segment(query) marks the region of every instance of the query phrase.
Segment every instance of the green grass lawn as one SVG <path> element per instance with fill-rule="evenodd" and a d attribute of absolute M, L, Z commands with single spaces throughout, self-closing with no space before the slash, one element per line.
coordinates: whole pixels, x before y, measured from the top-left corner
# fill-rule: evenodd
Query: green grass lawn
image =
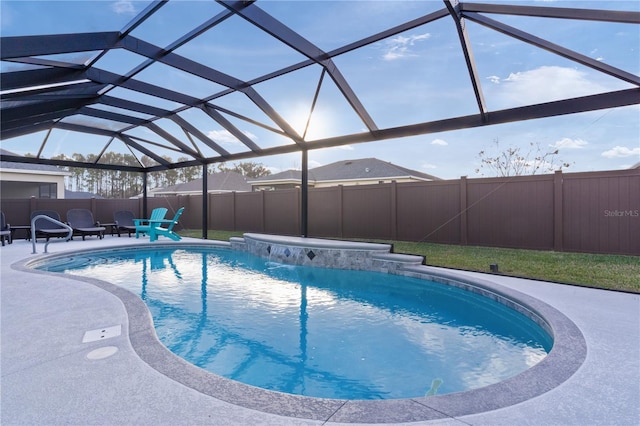
<path fill-rule="evenodd" d="M 375 241 L 394 244 L 394 252 L 422 255 L 426 257 L 426 263 L 430 265 L 474 271 L 489 272 L 489 264 L 498 264 L 500 273 L 513 276 L 531 278 L 540 280 L 581 285 L 591 287 L 640 293 L 640 257 L 629 256 L 590 254 L 481 247 L 395 241 L 383 241 Z M 231 236 L 241 236 L 243 232 L 221 231 L 209 230 L 208 239 L 227 241 Z M 201 237 L 201 230 L 190 230 L 181 232 L 184 236 Z"/>

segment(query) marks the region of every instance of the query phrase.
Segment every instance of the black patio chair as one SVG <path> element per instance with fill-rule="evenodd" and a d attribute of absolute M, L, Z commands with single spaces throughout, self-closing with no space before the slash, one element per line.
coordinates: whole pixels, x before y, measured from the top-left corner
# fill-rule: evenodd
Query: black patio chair
<path fill-rule="evenodd" d="M 91 211 L 87 209 L 72 209 L 67 212 L 67 223 L 72 227 L 74 231 L 81 235 L 84 241 L 87 235 L 95 235 L 102 239 L 104 235 L 105 227 L 101 226 L 99 222 L 94 221 Z"/>
<path fill-rule="evenodd" d="M 35 221 L 35 235 L 31 235 L 31 238 L 35 238 L 36 243 L 38 237 L 45 237 L 47 242 L 52 237 L 67 237 L 69 230 L 61 225 L 60 225 L 41 218 Z M 33 218 L 40 215 L 44 215 L 61 222 L 60 216 L 58 212 L 51 210 L 38 210 L 31 213 L 30 224 Z"/>
<path fill-rule="evenodd" d="M 12 240 L 11 231 L 10 225 L 6 223 L 5 213 L 0 211 L 0 238 L 2 246 L 5 246 L 5 238 L 8 242 L 8 244 L 12 244 Z"/>
<path fill-rule="evenodd" d="M 133 231 L 134 233 L 136 229 L 134 222 L 135 217 L 133 212 L 126 210 L 124 211 L 118 211 L 114 212 L 114 218 L 115 228 L 119 238 L 121 232 L 127 232 L 130 238 Z"/>

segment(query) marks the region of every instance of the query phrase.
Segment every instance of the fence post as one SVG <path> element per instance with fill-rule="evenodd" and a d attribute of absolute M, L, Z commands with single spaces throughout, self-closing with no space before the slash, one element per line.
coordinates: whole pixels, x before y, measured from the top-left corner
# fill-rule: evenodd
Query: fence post
<path fill-rule="evenodd" d="M 343 185 L 338 185 L 338 201 L 339 223 L 339 237 L 342 238 L 344 237 L 344 226 L 343 193 Z"/>
<path fill-rule="evenodd" d="M 261 231 L 262 233 L 266 233 L 266 219 L 265 198 L 265 192 L 267 191 L 260 191 L 261 207 L 261 213 L 260 211 L 261 217 L 261 226 L 262 230 Z"/>
<path fill-rule="evenodd" d="M 554 173 L 554 208 L 553 212 L 554 216 L 553 218 L 554 240 L 554 251 L 563 251 L 563 178 L 562 171 L 560 169 Z"/>
<path fill-rule="evenodd" d="M 233 222 L 232 225 L 232 229 L 235 233 L 236 229 L 236 222 L 237 224 L 236 216 L 236 191 L 233 191 L 232 194 L 231 206 Z"/>
<path fill-rule="evenodd" d="M 468 237 L 467 214 L 467 185 L 468 185 L 466 176 L 462 176 L 460 179 L 460 245 L 468 245 Z"/>
<path fill-rule="evenodd" d="M 391 208 L 390 216 L 391 226 L 391 239 L 395 241 L 397 238 L 397 225 L 398 227 L 397 220 L 397 182 L 394 180 L 392 180 L 390 189 L 391 191 L 390 197 L 391 201 L 390 200 Z"/>
<path fill-rule="evenodd" d="M 202 230 L 202 239 L 208 239 L 208 227 L 209 205 L 208 180 L 208 165 L 203 163 L 202 170 L 203 175 L 202 190 L 202 224 L 201 222 Z"/>

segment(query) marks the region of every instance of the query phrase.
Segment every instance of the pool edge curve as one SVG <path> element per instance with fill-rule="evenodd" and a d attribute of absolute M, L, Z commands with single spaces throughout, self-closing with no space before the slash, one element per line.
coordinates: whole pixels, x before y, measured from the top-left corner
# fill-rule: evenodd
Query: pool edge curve
<path fill-rule="evenodd" d="M 484 279 L 470 277 L 455 271 L 425 266 L 411 266 L 409 276 L 438 279 L 448 283 L 454 282 L 466 288 L 470 286 L 494 293 L 538 315 L 549 325 L 554 341 L 553 348 L 541 362 L 517 375 L 495 384 L 469 391 L 427 397 L 383 400 L 340 400 L 300 396 L 262 389 L 216 375 L 191 364 L 169 351 L 157 338 L 150 313 L 144 302 L 136 294 L 100 279 L 71 276 L 67 278 L 92 284 L 114 295 L 122 301 L 128 316 L 128 337 L 133 349 L 142 360 L 157 371 L 173 380 L 209 396 L 243 407 L 278 415 L 304 419 L 348 423 L 387 423 L 423 421 L 457 417 L 485 412 L 514 405 L 547 392 L 563 383 L 578 370 L 586 358 L 586 342 L 580 330 L 569 318 L 553 307 L 535 298 Z M 136 246 L 165 247 L 203 246 L 231 248 L 226 242 L 189 241 L 191 242 L 141 244 Z M 30 258 L 15 263 L 12 267 L 27 272 L 39 274 L 54 274 L 49 272 L 35 270 L 29 266 L 45 259 L 73 253 L 67 252 Z M 117 246 L 109 249 L 128 249 L 132 246 Z"/>

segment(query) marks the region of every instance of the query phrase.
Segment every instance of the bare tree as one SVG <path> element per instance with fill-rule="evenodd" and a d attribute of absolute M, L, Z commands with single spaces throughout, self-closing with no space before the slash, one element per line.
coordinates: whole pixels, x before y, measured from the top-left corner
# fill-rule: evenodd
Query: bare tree
<path fill-rule="evenodd" d="M 498 139 L 495 138 L 493 151 L 488 153 L 485 149 L 479 152 L 480 166 L 475 171 L 476 173 L 484 176 L 486 170 L 490 175 L 503 177 L 525 175 L 532 175 L 542 173 L 551 173 L 557 170 L 561 170 L 570 166 L 570 164 L 557 158 L 559 151 L 558 149 L 550 150 L 544 150 L 539 143 L 532 142 L 528 144 L 528 150 L 521 147 L 508 146 L 505 150 L 501 147 Z"/>

